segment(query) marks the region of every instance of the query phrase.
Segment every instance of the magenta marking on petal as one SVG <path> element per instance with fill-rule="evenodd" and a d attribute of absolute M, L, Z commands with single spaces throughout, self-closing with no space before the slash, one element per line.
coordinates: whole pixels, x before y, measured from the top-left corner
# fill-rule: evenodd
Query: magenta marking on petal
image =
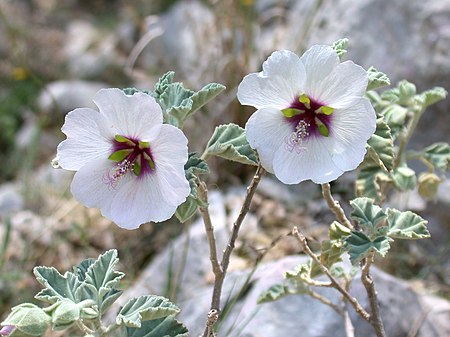
<path fill-rule="evenodd" d="M 317 118 L 319 122 L 323 123 L 330 132 L 331 134 L 331 129 L 333 114 L 327 115 L 323 113 L 316 113 L 316 110 L 326 105 L 317 101 L 310 97 L 309 98 L 308 107 L 297 98 L 294 100 L 288 108 L 301 110 L 305 111 L 304 113 L 295 115 L 291 117 L 285 117 L 291 125 L 294 133 L 296 132 L 296 128 L 302 120 L 303 121 L 310 125 L 309 126 L 308 131 L 308 135 L 303 138 L 307 138 L 309 136 L 321 136 L 316 119 Z"/>
<path fill-rule="evenodd" d="M 11 334 L 15 329 L 16 327 L 12 325 L 4 325 L 0 330 L 0 336 L 7 336 Z"/>

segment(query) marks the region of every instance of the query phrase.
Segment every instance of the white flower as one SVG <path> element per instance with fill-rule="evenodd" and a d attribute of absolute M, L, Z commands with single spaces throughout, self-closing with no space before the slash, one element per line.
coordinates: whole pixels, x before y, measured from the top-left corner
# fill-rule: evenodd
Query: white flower
<path fill-rule="evenodd" d="M 237 96 L 241 104 L 253 106 L 258 109 L 250 118 L 246 125 L 246 135 L 250 144 L 259 154 L 262 166 L 285 184 L 294 184 L 309 179 L 316 183 L 325 183 L 336 179 L 346 171 L 354 170 L 362 161 L 366 152 L 365 146 L 367 141 L 374 132 L 376 125 L 376 116 L 372 106 L 364 96 L 368 82 L 367 71 L 350 61 L 341 63 L 335 51 L 329 46 L 315 45 L 301 57 L 287 50 L 274 52 L 264 63 L 262 72 L 247 75 L 239 85 Z"/>
<path fill-rule="evenodd" d="M 185 177 L 184 166 L 188 158 L 187 139 L 178 128 L 163 123 L 162 110 L 153 97 L 140 93 L 129 96 L 118 89 L 102 89 L 96 94 L 94 101 L 100 112 L 86 108 L 76 109 L 67 114 L 62 130 L 68 136 L 58 147 L 59 165 L 64 169 L 77 171 L 72 182 L 71 191 L 75 198 L 88 207 L 99 207 L 104 216 L 112 220 L 122 228 L 133 229 L 144 223 L 151 221 L 159 222 L 171 217 L 190 192 L 189 183 Z"/>

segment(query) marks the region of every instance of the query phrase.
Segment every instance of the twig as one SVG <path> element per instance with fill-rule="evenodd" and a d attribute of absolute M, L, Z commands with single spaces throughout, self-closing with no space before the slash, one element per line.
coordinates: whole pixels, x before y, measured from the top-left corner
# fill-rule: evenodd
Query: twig
<path fill-rule="evenodd" d="M 375 289 L 373 280 L 370 274 L 370 267 L 373 261 L 373 252 L 363 262 L 361 275 L 361 279 L 363 284 L 366 289 L 371 309 L 371 314 L 369 323 L 372 325 L 376 333 L 377 337 L 386 337 L 384 328 L 380 313 L 376 290 Z"/>
<path fill-rule="evenodd" d="M 210 247 L 210 255 L 215 279 L 211 304 L 211 308 L 210 315 L 213 311 L 217 313 L 217 319 L 220 312 L 220 300 L 224 281 L 233 249 L 242 223 L 249 210 L 250 204 L 261 178 L 265 171 L 260 164 L 250 184 L 247 188 L 247 193 L 239 214 L 233 225 L 232 232 L 226 248 L 223 255 L 219 268 L 216 263 L 217 259 L 217 253 L 214 235 L 213 232 L 213 228 L 207 207 L 201 207 L 200 210 L 205 221 L 205 227 L 207 230 L 207 234 Z M 208 322 L 202 337 L 210 337 L 215 324 L 215 322 L 210 326 Z M 206 194 L 202 197 L 205 198 Z"/>
<path fill-rule="evenodd" d="M 333 276 L 326 266 L 324 266 L 316 255 L 312 252 L 307 243 L 305 236 L 299 232 L 297 227 L 294 227 L 292 232 L 302 246 L 305 253 L 311 257 L 319 266 L 324 274 L 329 278 L 334 288 L 340 292 L 345 298 L 353 307 L 358 314 L 365 320 L 370 323 L 370 315 L 360 304 L 355 298 L 351 296 L 347 290 L 342 287 L 339 283 Z"/>
<path fill-rule="evenodd" d="M 199 207 L 204 223 L 208 241 L 209 245 L 210 257 L 212 268 L 214 275 L 218 275 L 222 273 L 222 269 L 218 261 L 217 253 L 216 242 L 213 225 L 211 220 L 208 208 L 208 203 L 207 188 L 205 183 L 199 180 L 198 186 L 198 190 L 197 190 L 200 200 L 202 200 L 204 205 Z"/>
<path fill-rule="evenodd" d="M 328 205 L 330 209 L 335 215 L 338 221 L 343 225 L 350 229 L 353 229 L 353 226 L 346 216 L 338 201 L 335 200 L 332 195 L 331 192 L 330 183 L 326 183 L 321 185 L 322 189 L 322 194 Z"/>
<path fill-rule="evenodd" d="M 312 291 L 307 292 L 306 294 L 326 305 L 330 307 L 337 313 L 341 316 L 344 316 L 345 314 L 341 307 L 340 307 L 331 301 L 327 298 L 316 292 L 311 290 Z"/>
<path fill-rule="evenodd" d="M 345 331 L 347 337 L 355 337 L 354 328 L 353 324 L 352 324 L 348 310 L 345 309 L 344 311 L 344 315 Z"/>

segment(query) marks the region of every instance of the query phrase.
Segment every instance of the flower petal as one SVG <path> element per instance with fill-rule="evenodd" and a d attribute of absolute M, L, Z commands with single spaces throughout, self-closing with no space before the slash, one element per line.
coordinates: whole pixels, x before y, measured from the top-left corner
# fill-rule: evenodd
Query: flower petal
<path fill-rule="evenodd" d="M 306 95 L 319 99 L 318 95 L 322 86 L 324 80 L 333 70 L 339 63 L 339 58 L 334 50 L 330 46 L 322 45 L 315 45 L 306 51 L 300 58 L 306 70 L 306 80 L 305 85 Z"/>
<path fill-rule="evenodd" d="M 368 75 L 366 70 L 351 61 L 347 61 L 338 65 L 334 69 L 323 81 L 321 86 L 318 86 L 315 98 L 323 103 L 336 109 L 348 107 L 352 105 L 362 97 L 363 97 L 367 88 L 368 80 Z"/>
<path fill-rule="evenodd" d="M 159 129 L 162 124 L 163 120 L 162 110 L 154 98 L 149 95 L 142 93 L 136 93 L 133 95 L 126 95 L 122 90 L 115 88 L 103 89 L 98 92 L 94 98 L 94 102 L 98 106 L 100 111 L 109 122 L 109 127 L 113 129 L 119 135 L 141 140 L 151 141 L 157 137 Z"/>
<path fill-rule="evenodd" d="M 370 102 L 365 98 L 360 98 L 358 102 L 352 106 L 345 109 L 337 109 L 334 111 L 330 137 L 324 141 L 328 142 L 327 146 L 332 154 L 333 162 L 342 170 L 347 171 L 355 169 L 363 160 L 366 152 L 365 146 L 368 140 L 376 130 L 376 114 Z"/>
<path fill-rule="evenodd" d="M 263 108 L 254 113 L 247 122 L 245 127 L 247 139 L 252 148 L 256 149 L 257 151 L 262 165 L 268 172 L 273 173 L 273 163 L 275 152 L 285 141 L 292 131 L 293 130 L 280 110 L 273 108 Z"/>
<path fill-rule="evenodd" d="M 286 184 L 295 184 L 310 179 L 315 183 L 321 184 L 334 180 L 343 173 L 333 162 L 325 144 L 321 140 L 325 137 L 313 136 L 304 140 L 302 145 L 307 149 L 299 153 L 294 150 L 290 151 L 285 146 L 281 146 L 275 153 L 273 169 L 276 177 L 282 182 Z"/>
<path fill-rule="evenodd" d="M 259 73 L 252 73 L 244 77 L 238 88 L 237 97 L 241 104 L 253 106 L 258 109 L 264 107 L 272 107 L 280 109 L 287 108 L 303 89 L 305 78 L 305 70 L 303 65 L 298 56 L 294 53 L 286 50 L 276 51 L 263 63 L 263 71 Z"/>
<path fill-rule="evenodd" d="M 163 192 L 164 200 L 169 204 L 177 206 L 184 202 L 190 191 L 189 183 L 185 176 L 184 165 L 187 161 L 188 157 L 187 139 L 179 129 L 170 125 L 164 124 L 161 129 L 158 139 L 151 144 L 152 155 L 155 163 L 155 170 L 154 174 L 159 182 L 160 188 Z"/>
<path fill-rule="evenodd" d="M 95 207 L 100 208 L 102 213 L 105 217 L 110 218 L 110 209 L 112 201 L 123 181 L 119 179 L 117 187 L 110 186 L 104 179 L 113 168 L 115 163 L 105 158 L 92 161 L 89 162 L 76 172 L 71 185 L 71 191 L 74 197 L 81 203 L 88 207 Z"/>
<path fill-rule="evenodd" d="M 142 224 L 152 221 L 160 222 L 169 219 L 175 213 L 177 206 L 166 202 L 165 195 L 165 190 L 162 189 L 156 174 L 148 174 L 140 178 L 135 178 L 130 179 L 123 185 L 120 188 L 112 201 L 110 218 L 119 226 L 126 229 L 136 229 Z"/>
<path fill-rule="evenodd" d="M 57 153 L 61 167 L 68 170 L 77 170 L 90 161 L 100 158 L 108 157 L 111 150 L 112 141 L 114 134 L 107 127 L 105 118 L 97 111 L 90 109 L 84 108 L 82 109 L 76 109 L 70 112 L 66 115 L 65 122 L 62 128 L 63 133 L 67 134 L 67 139 L 60 143 L 57 149 Z"/>

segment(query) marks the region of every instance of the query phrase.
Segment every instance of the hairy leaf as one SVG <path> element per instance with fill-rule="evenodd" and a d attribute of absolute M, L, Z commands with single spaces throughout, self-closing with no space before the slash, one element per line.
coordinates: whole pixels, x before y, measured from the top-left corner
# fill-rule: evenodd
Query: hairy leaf
<path fill-rule="evenodd" d="M 378 71 L 375 67 L 370 67 L 367 71 L 369 75 L 369 82 L 367 88 L 367 90 L 372 90 L 386 86 L 390 85 L 391 84 L 389 79 L 387 75 L 382 72 Z"/>
<path fill-rule="evenodd" d="M 207 103 L 218 95 L 227 88 L 223 85 L 218 83 L 210 83 L 205 86 L 199 91 L 194 93 L 191 97 L 192 103 L 192 107 L 187 116 L 186 117 L 190 116 L 192 114 L 197 111 Z"/>
<path fill-rule="evenodd" d="M 78 301 L 77 297 L 75 293 L 81 283 L 77 277 L 72 272 L 66 272 L 63 277 L 54 267 L 39 266 L 34 268 L 33 272 L 38 282 L 46 288 L 42 290 L 35 296 L 36 299 L 50 303 L 54 303 L 60 300 L 68 299 L 74 302 Z"/>
<path fill-rule="evenodd" d="M 403 239 L 417 239 L 430 237 L 430 234 L 426 226 L 427 221 L 411 211 L 401 212 L 395 209 L 387 209 L 389 229 L 388 232 L 388 236 L 392 238 Z"/>
<path fill-rule="evenodd" d="M 272 302 L 277 300 L 289 294 L 288 287 L 282 284 L 276 284 L 272 286 L 267 290 L 261 293 L 258 298 L 257 301 L 258 304 Z"/>
<path fill-rule="evenodd" d="M 420 99 L 423 103 L 423 106 L 426 107 L 436 103 L 446 98 L 447 94 L 447 92 L 444 88 L 440 87 L 435 87 L 432 89 L 428 90 L 424 92 L 419 95 Z"/>
<path fill-rule="evenodd" d="M 347 46 L 349 41 L 347 38 L 343 38 L 334 42 L 331 47 L 334 49 L 340 59 L 347 53 L 347 50 L 345 49 Z"/>
<path fill-rule="evenodd" d="M 388 182 L 390 179 L 388 175 L 380 167 L 375 166 L 364 168 L 359 172 L 355 186 L 356 188 L 356 195 L 359 197 L 368 197 L 374 199 L 375 201 L 379 201 L 381 196 L 380 191 L 381 186 L 380 183 L 383 182 Z"/>
<path fill-rule="evenodd" d="M 194 197 L 191 195 L 189 195 L 186 200 L 185 202 L 178 206 L 176 210 L 175 215 L 180 222 L 183 223 L 190 219 L 190 218 L 196 214 L 198 206 L 198 200 Z"/>
<path fill-rule="evenodd" d="M 329 236 L 330 240 L 341 240 L 351 234 L 351 230 L 343 225 L 336 221 L 334 221 L 330 226 L 329 232 Z"/>
<path fill-rule="evenodd" d="M 407 109 L 401 106 L 396 104 L 392 104 L 387 107 L 380 112 L 383 117 L 384 122 L 388 125 L 391 132 L 392 137 L 395 139 L 399 132 L 405 127 L 405 123 L 408 111 Z"/>
<path fill-rule="evenodd" d="M 116 323 L 120 325 L 122 324 L 131 327 L 140 327 L 143 321 L 159 319 L 165 317 L 178 314 L 181 310 L 166 298 L 154 295 L 146 295 L 130 299 L 120 311 L 116 319 Z"/>
<path fill-rule="evenodd" d="M 345 240 L 350 258 L 351 261 L 354 265 L 361 261 L 363 258 L 367 257 L 369 253 L 374 252 L 378 254 L 383 257 L 386 255 L 390 247 L 389 241 L 390 241 L 389 237 L 383 236 L 377 237 L 372 241 L 368 236 L 361 232 L 353 231 L 352 230 L 352 234 L 348 237 Z"/>
<path fill-rule="evenodd" d="M 393 159 L 394 155 L 393 146 L 393 141 L 390 129 L 388 125 L 384 122 L 382 118 L 378 118 L 377 121 L 376 131 L 368 141 L 368 145 L 374 149 L 380 160 L 383 168 L 389 171 L 393 168 Z"/>
<path fill-rule="evenodd" d="M 211 156 L 218 156 L 230 160 L 245 164 L 254 165 L 258 165 L 258 159 L 255 151 L 250 146 L 246 138 L 244 129 L 235 124 L 229 124 L 225 125 L 221 125 L 217 127 L 207 145 L 204 156 L 206 157 Z"/>
<path fill-rule="evenodd" d="M 387 216 L 380 206 L 374 205 L 374 200 L 369 198 L 357 198 L 349 202 L 353 209 L 351 214 L 351 218 L 357 221 L 366 234 L 372 239 L 380 235 L 380 228 L 383 227 Z"/>
<path fill-rule="evenodd" d="M 30 303 L 24 303 L 19 305 L 12 308 L 11 312 L 1 324 L 3 326 L 10 325 L 16 328 L 9 336 L 13 337 L 16 336 L 43 336 L 50 325 L 51 321 L 50 316 L 45 313 L 42 309 L 35 305 Z"/>
<path fill-rule="evenodd" d="M 188 331 L 186 327 L 172 316 L 162 318 L 149 321 L 144 321 L 140 328 L 128 327 L 125 330 L 124 337 L 184 337 L 188 337 Z"/>
<path fill-rule="evenodd" d="M 432 163 L 436 167 L 443 171 L 447 171 L 450 158 L 450 147 L 448 143 L 441 142 L 435 143 L 425 148 L 423 156 Z"/>
<path fill-rule="evenodd" d="M 414 170 L 411 169 L 407 167 L 397 167 L 391 174 L 392 181 L 393 181 L 396 187 L 403 191 L 407 190 L 411 190 L 415 188 L 417 184 L 417 178 Z"/>

